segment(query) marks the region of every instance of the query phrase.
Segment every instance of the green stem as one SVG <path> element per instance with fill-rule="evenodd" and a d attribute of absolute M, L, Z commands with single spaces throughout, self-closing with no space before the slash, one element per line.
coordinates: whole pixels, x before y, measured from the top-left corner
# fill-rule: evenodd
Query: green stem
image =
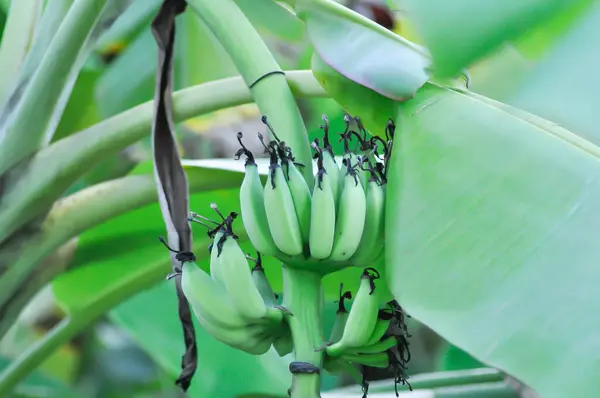
<path fill-rule="evenodd" d="M 79 333 L 88 325 L 115 306 L 142 290 L 152 286 L 163 278 L 170 268 L 170 258 L 165 261 L 161 256 L 161 260 L 156 261 L 134 273 L 130 273 L 86 304 L 82 308 L 65 318 L 40 340 L 35 343 L 0 373 L 0 396 L 5 397 L 22 380 L 49 357 L 53 352 Z M 208 245 L 209 241 L 204 237 L 193 243 L 199 247 Z M 202 256 L 206 255 L 198 253 Z"/>
<path fill-rule="evenodd" d="M 506 376 L 499 370 L 492 368 L 477 368 L 473 369 L 454 371 L 446 371 L 413 375 L 409 380 L 414 390 L 443 388 L 448 387 L 503 382 Z M 382 393 L 393 392 L 395 389 L 393 381 L 387 380 L 370 382 L 369 393 Z M 360 386 L 353 386 L 335 390 L 341 394 L 346 392 L 348 395 L 357 394 L 360 390 Z M 398 391 L 409 391 L 408 386 L 404 385 L 398 385 Z"/>
<path fill-rule="evenodd" d="M 108 0 L 85 0 L 74 3 L 52 40 L 39 66 L 33 75 L 17 105 L 0 132 L 0 144 L 2 148 L 2 156 L 0 156 L 0 175 L 24 158 L 32 153 L 46 142 L 48 130 L 53 128 L 56 107 L 61 105 L 59 100 L 64 93 L 65 86 L 69 86 L 69 81 L 73 79 L 73 66 L 82 66 L 78 59 L 105 5 Z"/>
<path fill-rule="evenodd" d="M 303 174 L 309 186 L 312 186 L 313 176 L 313 166 L 307 131 L 304 125 L 300 112 L 284 75 L 280 74 L 267 74 L 281 71 L 280 67 L 256 30 L 233 0 L 188 0 L 188 4 L 203 20 L 212 31 L 228 53 L 245 82 L 247 86 L 251 88 L 252 95 L 262 114 L 267 116 L 278 136 L 290 146 L 299 162 L 304 164 Z"/>
<path fill-rule="evenodd" d="M 19 73 L 23 61 L 26 55 L 35 30 L 35 26 L 41 12 L 43 4 L 43 0 L 22 0 L 11 2 L 10 8 L 0 44 L 0 69 L 2 73 L 0 76 L 0 102 L 3 102 Z"/>
<path fill-rule="evenodd" d="M 283 266 L 284 306 L 294 314 L 288 318 L 294 344 L 294 351 L 295 361 L 306 362 L 316 366 L 321 370 L 323 363 L 323 353 L 314 351 L 323 342 L 321 321 L 322 297 L 321 275 L 311 271 L 287 267 Z M 291 398 L 318 398 L 320 394 L 320 374 L 293 374 L 291 393 Z"/>
<path fill-rule="evenodd" d="M 43 14 L 39 21 L 35 27 L 35 33 L 33 40 L 19 71 L 15 87 L 21 88 L 16 91 L 9 91 L 1 103 L 1 108 L 3 108 L 7 101 L 17 103 L 22 95 L 24 87 L 30 83 L 32 75 L 39 66 L 41 61 L 58 29 L 61 23 L 67 14 L 74 0 L 47 0 L 45 5 Z"/>
<path fill-rule="evenodd" d="M 34 155 L 27 167 L 17 180 L 5 185 L 0 210 L 0 244 L 15 231 L 44 212 L 80 177 L 107 157 L 147 136 L 153 115 L 153 102 L 149 101 L 70 136 L 58 141 Z M 174 121 L 179 122 L 201 114 L 252 102 L 252 94 L 239 76 L 199 85 L 175 92 L 173 97 Z M 289 71 L 286 76 L 287 80 L 295 95 L 302 97 L 326 97 L 327 95 L 310 71 Z"/>

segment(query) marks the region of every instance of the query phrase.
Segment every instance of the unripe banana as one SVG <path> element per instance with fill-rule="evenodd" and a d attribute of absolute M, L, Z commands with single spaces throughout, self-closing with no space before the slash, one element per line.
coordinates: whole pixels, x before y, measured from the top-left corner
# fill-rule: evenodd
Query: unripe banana
<path fill-rule="evenodd" d="M 240 188 L 240 201 L 242 220 L 250 241 L 256 250 L 268 256 L 277 256 L 279 251 L 274 241 L 270 231 L 265 209 L 264 196 L 264 189 L 258 172 L 258 168 L 253 155 L 244 145 L 241 140 L 243 136 L 241 132 L 236 136 L 242 148 L 235 154 L 238 160 L 243 153 L 246 157 L 245 168 L 245 175 Z"/>
<path fill-rule="evenodd" d="M 345 300 L 349 300 L 352 299 L 352 295 L 350 291 L 343 292 L 343 284 L 340 284 L 340 292 L 338 302 L 338 308 L 336 312 L 336 318 L 331 332 L 329 338 L 329 343 L 334 343 L 338 341 L 342 338 L 343 333 L 349 314 L 346 308 L 345 304 Z"/>
<path fill-rule="evenodd" d="M 334 261 L 344 261 L 349 259 L 356 251 L 362 238 L 366 214 L 366 200 L 363 188 L 359 181 L 355 170 L 347 163 L 347 159 L 344 159 L 347 167 L 347 172 L 344 181 L 344 186 L 340 198 L 340 203 L 337 215 L 336 222 L 335 235 L 333 248 L 330 257 Z"/>
<path fill-rule="evenodd" d="M 215 244 L 218 251 L 221 244 L 222 246 L 221 254 L 217 253 L 217 260 L 219 260 L 220 273 L 226 290 L 231 299 L 233 304 L 244 318 L 251 320 L 257 320 L 267 316 L 267 308 L 262 297 L 254 284 L 248 262 L 231 231 L 230 225 L 227 225 L 225 233 Z"/>
<path fill-rule="evenodd" d="M 261 355 L 265 353 L 269 350 L 272 339 L 263 325 L 253 325 L 234 328 L 229 328 L 216 324 L 208 319 L 201 313 L 196 313 L 196 317 L 203 328 L 217 340 L 232 347 L 249 353 L 255 355 Z"/>
<path fill-rule="evenodd" d="M 264 188 L 264 201 L 267 218 L 272 237 L 277 247 L 284 253 L 288 255 L 293 256 L 301 254 L 303 250 L 303 245 L 301 232 L 292 197 L 289 187 L 281 167 L 277 162 L 277 155 L 273 147 L 270 143 L 269 147 L 265 146 L 271 157 L 268 180 Z M 258 136 L 262 140 L 262 134 Z"/>
<path fill-rule="evenodd" d="M 316 175 L 311 207 L 311 223 L 309 240 L 310 252 L 311 256 L 316 259 L 325 259 L 330 256 L 334 241 L 336 212 L 334 196 L 331 187 L 330 175 L 324 167 L 323 160 L 323 153 L 316 140 L 312 145 L 316 151 L 316 155 L 318 159 L 318 171 Z"/>
<path fill-rule="evenodd" d="M 182 274 L 181 281 L 182 291 L 190 303 L 197 317 L 201 315 L 204 318 L 217 325 L 227 328 L 232 328 L 245 326 L 247 322 L 237 311 L 223 287 L 215 282 L 209 275 L 197 266 L 195 262 L 185 262 L 182 266 Z"/>
<path fill-rule="evenodd" d="M 222 237 L 224 233 L 222 231 L 218 231 L 215 233 L 215 237 L 210 247 L 210 261 L 209 265 L 210 269 L 210 275 L 213 280 L 223 286 L 223 280 L 220 274 L 221 272 L 220 266 L 220 262 L 217 257 L 218 252 L 215 247 L 214 242 L 218 242 Z"/>
<path fill-rule="evenodd" d="M 389 358 L 387 353 L 378 353 L 374 354 L 367 354 L 363 355 L 353 354 L 342 355 L 340 359 L 354 363 L 368 366 L 373 367 L 381 368 L 385 369 L 389 367 Z"/>
<path fill-rule="evenodd" d="M 308 243 L 310 234 L 311 212 L 311 192 L 303 176 L 299 171 L 294 163 L 288 160 L 288 165 L 287 181 L 293 201 L 301 232 L 303 242 Z"/>
<path fill-rule="evenodd" d="M 249 324 L 261 323 L 267 325 L 271 324 L 277 326 L 283 319 L 283 311 L 288 311 L 281 306 L 266 307 L 261 295 L 254 283 L 246 258 L 237 244 L 237 237 L 232 230 L 232 224 L 239 214 L 232 212 L 225 218 L 214 203 L 210 205 L 222 219 L 221 224 L 194 213 L 191 219 L 209 228 L 208 235 L 215 238 L 210 246 L 211 256 L 211 270 L 222 280 L 220 284 L 228 294 L 233 306 Z M 196 219 L 196 218 L 218 225 L 214 228 Z"/>
<path fill-rule="evenodd" d="M 366 268 L 361 277 L 360 287 L 351 307 L 342 338 L 337 342 L 331 345 L 326 348 L 326 353 L 330 356 L 334 357 L 342 355 L 347 350 L 360 347 L 365 345 L 374 331 L 378 315 L 378 296 L 375 288 L 374 279 L 379 278 L 379 273 L 375 270 L 371 268 Z"/>
<path fill-rule="evenodd" d="M 335 160 L 334 152 L 329 140 L 329 122 L 326 115 L 322 115 L 322 119 L 324 124 L 319 127 L 324 131 L 323 142 L 323 167 L 328 171 L 330 179 L 330 188 L 333 194 L 337 210 L 337 203 L 341 187 L 341 177 L 339 171 L 339 167 Z"/>
<path fill-rule="evenodd" d="M 380 341 L 370 345 L 367 345 L 348 351 L 348 354 L 370 354 L 381 353 L 385 352 L 391 348 L 395 347 L 398 343 L 395 336 L 390 336 Z"/>
<path fill-rule="evenodd" d="M 349 300 L 353 297 L 350 291 L 343 292 L 343 283 L 340 286 L 340 293 L 338 303 L 338 308 L 336 312 L 336 316 L 332 330 L 331 330 L 329 338 L 327 342 L 321 346 L 315 349 L 316 352 L 321 351 L 330 345 L 340 340 L 342 337 L 347 320 L 349 314 L 345 306 L 345 300 L 348 299 Z"/>
<path fill-rule="evenodd" d="M 262 267 L 262 263 L 261 254 L 257 252 L 257 259 L 255 260 L 253 259 L 256 263 L 251 272 L 252 278 L 257 289 L 263 299 L 265 305 L 272 307 L 277 305 L 277 297 L 273 291 L 271 286 L 266 276 L 264 268 Z"/>
<path fill-rule="evenodd" d="M 302 237 L 304 243 L 308 243 L 310 229 L 311 197 L 311 191 L 304 177 L 298 169 L 291 149 L 284 142 L 279 139 L 274 130 L 267 120 L 267 116 L 263 116 L 262 121 L 268 128 L 271 134 L 276 139 L 270 143 L 276 143 L 276 149 L 281 163 L 281 167 L 284 173 L 292 198 Z M 305 165 L 297 164 L 302 167 Z"/>
<path fill-rule="evenodd" d="M 369 339 L 365 344 L 365 346 L 369 346 L 377 343 L 383 338 L 387 331 L 390 325 L 393 316 L 383 310 L 380 310 L 377 321 L 372 334 Z"/>
<path fill-rule="evenodd" d="M 384 189 L 372 175 L 367 185 L 366 200 L 366 214 L 364 226 L 361 239 L 357 249 L 349 261 L 356 266 L 364 266 L 372 264 L 380 254 L 384 247 L 385 219 L 385 193 Z"/>

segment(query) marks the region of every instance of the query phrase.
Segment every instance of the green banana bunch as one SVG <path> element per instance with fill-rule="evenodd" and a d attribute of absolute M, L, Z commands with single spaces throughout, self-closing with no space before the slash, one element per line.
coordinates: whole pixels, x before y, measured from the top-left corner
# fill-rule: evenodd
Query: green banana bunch
<path fill-rule="evenodd" d="M 368 368 L 380 368 L 390 370 L 394 372 L 396 386 L 400 384 L 407 384 L 410 390 L 412 390 L 406 374 L 407 364 L 410 359 L 408 339 L 410 337 L 404 320 L 405 316 L 402 309 L 394 299 L 377 312 L 377 320 L 370 336 L 362 346 L 358 347 L 349 346 L 343 347 L 330 343 L 337 338 L 332 335 L 329 342 L 316 350 L 325 349 L 327 354 L 324 361 L 324 368 L 331 373 L 349 373 L 354 379 L 361 379 L 357 375 L 357 367 L 362 369 L 362 382 L 365 395 L 368 390 L 368 383 L 366 379 Z M 353 327 L 347 322 L 344 329 Z M 357 295 L 356 300 L 361 300 Z M 341 318 L 336 318 L 336 322 Z M 355 329 L 350 331 L 354 333 Z"/>
<path fill-rule="evenodd" d="M 281 333 L 285 325 L 284 318 L 285 308 L 277 305 L 275 301 L 266 301 L 260 293 L 266 289 L 268 282 L 252 275 L 247 259 L 237 243 L 237 236 L 233 233 L 232 224 L 238 213 L 230 213 L 227 217 L 223 216 L 215 205 L 210 205 L 223 220 L 219 223 L 193 213 L 189 220 L 204 225 L 209 229 L 208 235 L 213 238 L 213 243 L 209 248 L 211 256 L 210 267 L 212 276 L 210 276 L 197 265 L 195 255 L 190 252 L 181 252 L 171 249 L 161 237 L 161 242 L 171 251 L 176 253 L 176 259 L 181 261 L 181 288 L 202 327 L 218 340 L 233 347 L 258 356 L 269 350 L 274 341 Z"/>
<path fill-rule="evenodd" d="M 405 323 L 405 315 L 402 309 L 395 300 L 389 302 L 380 310 L 374 281 L 380 277 L 377 271 L 371 268 L 366 268 L 363 272 L 359 289 L 349 312 L 345 308 L 344 299 L 350 299 L 352 294 L 348 292 L 342 293 L 343 289 L 340 285 L 340 298 L 334 326 L 327 342 L 314 350 L 319 351 L 325 350 L 324 367 L 330 373 L 347 373 L 363 384 L 364 397 L 368 389 L 367 375 L 370 368 L 380 368 L 390 370 L 394 372 L 396 387 L 399 383 L 406 384 L 412 389 L 407 380 L 406 365 L 410 359 L 408 344 L 409 333 Z"/>
<path fill-rule="evenodd" d="M 346 127 L 339 137 L 344 144 L 343 161 L 336 161 L 329 139 L 329 122 L 327 116 L 322 115 L 323 123 L 320 127 L 324 133 L 322 140 L 316 139 L 311 143 L 317 168 L 313 186 L 309 187 L 299 169 L 305 166 L 296 162 L 291 149 L 277 135 L 265 116 L 261 120 L 267 127 L 272 139 L 266 143 L 262 134 L 258 132 L 258 137 L 269 159 L 269 172 L 264 187 L 259 177 L 254 156 L 242 142 L 242 133 L 238 133 L 238 141 L 241 147 L 236 153 L 236 159 L 246 155 L 245 175 L 240 192 L 242 218 L 250 239 L 259 253 L 276 257 L 285 262 L 298 264 L 307 263 L 333 263 L 332 270 L 348 265 L 365 267 L 377 261 L 383 254 L 384 242 L 385 190 L 387 166 L 394 129 L 391 120 L 386 129 L 386 140 L 378 137 L 368 138 L 368 133 L 358 117 L 353 118 L 346 114 L 344 120 Z M 350 149 L 353 138 L 358 141 L 357 150 Z M 351 127 L 354 122 L 358 127 L 360 134 Z"/>

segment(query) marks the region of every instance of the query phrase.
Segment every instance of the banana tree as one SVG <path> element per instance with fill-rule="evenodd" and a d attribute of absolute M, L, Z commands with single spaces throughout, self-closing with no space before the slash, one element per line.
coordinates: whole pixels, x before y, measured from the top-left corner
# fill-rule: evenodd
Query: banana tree
<path fill-rule="evenodd" d="M 99 35 L 118 8 L 106 0 L 12 1 L 0 51 L 3 70 L 0 139 L 0 336 L 4 335 L 30 298 L 50 280 L 68 317 L 0 373 L 0 393 L 7 393 L 59 346 L 122 301 L 156 284 L 171 270 L 169 284 L 175 287 L 185 344 L 179 386 L 194 391 L 203 350 L 195 337 L 203 332 L 238 350 L 263 354 L 273 346 L 292 374 L 289 386 L 292 397 L 319 396 L 322 370 L 353 372 L 367 391 L 369 366 L 398 365 L 395 382 L 402 381 L 407 337 L 402 320 L 406 312 L 495 370 L 418 378 L 398 388 L 428 389 L 476 383 L 478 396 L 499 389 L 508 397 L 517 394 L 502 381 L 506 372 L 534 388 L 543 397 L 596 394 L 593 321 L 596 251 L 593 236 L 598 148 L 593 128 L 575 134 L 509 103 L 551 118 L 553 114 L 527 97 L 527 84 L 520 95 L 502 103 L 469 90 L 459 73 L 507 41 L 517 42 L 528 30 L 559 26 L 558 32 L 591 26 L 598 10 L 588 2 L 537 2 L 521 6 L 498 5 L 481 7 L 473 18 L 463 11 L 477 2 L 442 5 L 430 1 L 411 2 L 413 21 L 423 37 L 423 46 L 411 42 L 331 0 L 307 0 L 282 3 L 263 1 L 306 33 L 312 47 L 311 70 L 284 72 L 250 19 L 253 11 L 243 1 L 191 0 L 157 2 L 153 30 L 159 50 L 154 102 L 144 103 L 58 140 L 53 138 L 77 76 Z M 246 161 L 180 161 L 172 125 L 201 114 L 252 101 L 265 117 L 265 133 L 276 140 L 264 142 L 270 161 L 261 163 L 245 148 Z M 176 15 L 199 18 L 221 45 L 240 75 L 173 92 L 173 52 L 177 42 Z M 342 153 L 333 153 L 324 139 L 311 145 L 295 97 L 332 97 L 349 112 Z M 153 143 L 154 167 L 141 167 L 129 175 L 66 194 L 71 186 L 103 159 L 150 135 Z M 87 229 L 96 231 L 76 249 L 101 251 L 118 236 L 137 249 L 85 262 L 74 270 L 45 266 L 43 259 Z M 237 342 L 208 318 L 219 294 L 233 301 L 220 312 L 244 311 L 243 299 L 255 286 L 252 278 L 282 296 L 281 301 L 269 293 L 254 297 L 255 307 L 269 315 L 245 316 L 241 336 L 257 343 Z M 322 336 L 322 296 L 340 300 L 339 316 L 347 320 L 339 339 Z M 281 269 L 283 281 L 264 281 L 260 268 Z M 251 183 L 269 205 L 261 207 L 243 188 Z M 355 298 L 348 313 L 345 309 L 340 282 Z M 375 253 L 352 258 L 365 238 Z M 211 203 L 217 203 L 224 217 L 205 219 Z M 244 253 L 263 252 L 252 272 Z M 156 239 L 166 228 L 171 257 Z M 83 280 L 97 279 L 93 288 L 76 290 Z M 232 267 L 219 281 L 219 265 Z M 578 126 L 561 112 L 565 127 Z M 377 226 L 385 202 L 384 229 Z M 196 229 L 198 222 L 208 225 L 210 234 Z M 303 182 L 293 196 L 291 180 Z M 349 150 L 353 138 L 362 154 Z M 389 356 L 391 348 L 397 351 L 396 362 Z M 322 138 L 329 138 L 325 119 Z M 295 198 L 308 198 L 302 208 Z M 394 390 L 396 382 L 380 388 Z M 288 195 L 276 189 L 289 186 Z M 337 244 L 334 235 L 345 231 Z M 244 132 L 240 144 L 251 138 Z M 190 218 L 190 210 L 203 212 Z M 368 392 L 379 391 L 374 382 Z"/>

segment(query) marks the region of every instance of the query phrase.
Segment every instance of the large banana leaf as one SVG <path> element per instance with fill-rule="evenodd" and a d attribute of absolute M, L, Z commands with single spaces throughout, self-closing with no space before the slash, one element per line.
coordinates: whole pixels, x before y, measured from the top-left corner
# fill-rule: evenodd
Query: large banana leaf
<path fill-rule="evenodd" d="M 589 0 L 566 1 L 560 0 L 534 0 L 517 2 L 505 1 L 458 0 L 452 1 L 424 0 L 409 0 L 409 7 L 411 18 L 433 57 L 436 75 L 447 77 L 455 75 L 463 68 L 469 66 L 475 61 L 489 54 L 507 41 L 517 39 L 530 30 L 541 25 L 557 16 L 579 6 L 583 3 L 590 4 Z"/>
<path fill-rule="evenodd" d="M 600 38 L 600 6 L 597 2 L 566 35 L 562 36 L 554 47 L 524 78 L 521 85 L 506 99 L 509 103 L 557 123 L 580 135 L 596 144 L 600 144 L 600 126 L 597 120 L 597 111 L 600 105 L 598 94 L 600 87 L 600 79 L 596 78 L 594 71 L 600 67 L 600 57 L 596 51 L 591 51 Z"/>
<path fill-rule="evenodd" d="M 594 380 L 599 367 L 592 354 L 597 348 L 595 335 L 600 323 L 593 317 L 599 304 L 596 292 L 600 271 L 595 265 L 600 255 L 594 234 L 599 225 L 600 173 L 600 149 L 580 137 L 526 112 L 469 92 L 428 84 L 411 100 L 401 106 L 388 187 L 386 272 L 390 290 L 410 314 L 477 359 L 506 371 L 534 387 L 543 397 L 592 396 L 600 395 L 600 387 Z M 340 76 L 330 75 L 346 88 L 333 90 L 327 80 L 323 86 L 341 104 L 350 104 L 344 94 L 352 83 Z M 354 104 L 354 113 L 369 112 L 382 103 L 374 97 L 364 96 L 364 104 Z M 339 45 L 338 51 L 359 57 L 359 49 L 349 43 Z M 371 58 L 370 63 L 379 63 L 379 58 Z"/>
<path fill-rule="evenodd" d="M 598 348 L 596 331 L 600 324 L 595 315 L 599 304 L 596 287 L 600 277 L 600 269 L 596 266 L 600 253 L 595 234 L 600 222 L 600 149 L 556 125 L 469 94 L 429 84 L 409 103 L 402 106 L 397 124 L 402 127 L 395 140 L 388 190 L 386 257 L 388 282 L 391 290 L 408 312 L 450 341 L 482 361 L 507 371 L 533 387 L 544 397 L 598 396 L 600 387 L 594 380 L 600 368 L 593 354 Z"/>
<path fill-rule="evenodd" d="M 331 0 L 302 0 L 297 2 L 298 16 L 305 21 L 307 34 L 318 56 L 328 65 L 342 75 L 389 98 L 401 101 L 409 99 L 429 78 L 430 57 L 426 50 L 420 46 L 410 42 L 357 13 L 353 12 Z M 371 62 L 376 58 L 378 62 Z"/>

